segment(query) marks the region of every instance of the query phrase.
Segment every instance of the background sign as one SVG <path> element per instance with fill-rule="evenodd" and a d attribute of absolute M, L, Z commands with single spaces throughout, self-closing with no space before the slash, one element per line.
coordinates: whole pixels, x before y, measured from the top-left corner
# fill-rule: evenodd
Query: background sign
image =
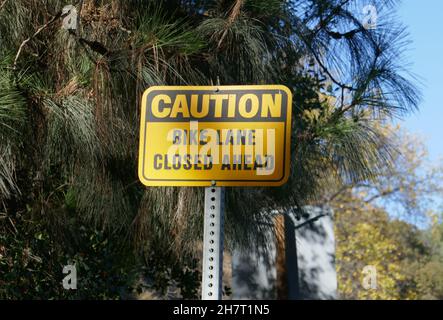
<path fill-rule="evenodd" d="M 289 177 L 290 156 L 291 118 L 292 95 L 287 87 L 278 85 L 265 85 L 261 86 L 162 86 L 152 87 L 145 91 L 142 100 L 142 107 L 139 154 L 139 179 L 147 186 L 210 186 L 214 180 L 217 186 L 278 186 L 284 184 Z"/>

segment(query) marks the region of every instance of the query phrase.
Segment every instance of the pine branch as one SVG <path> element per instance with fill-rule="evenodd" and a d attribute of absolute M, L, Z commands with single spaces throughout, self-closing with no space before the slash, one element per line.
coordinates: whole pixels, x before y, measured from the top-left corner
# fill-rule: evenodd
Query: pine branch
<path fill-rule="evenodd" d="M 329 70 L 323 63 L 320 58 L 315 51 L 308 43 L 304 38 L 304 40 L 308 48 L 321 68 L 327 75 L 332 82 L 333 82 L 342 89 L 347 89 L 350 91 L 356 91 L 357 89 L 349 85 L 347 85 L 341 82 L 336 79 L 335 78 Z"/>
<path fill-rule="evenodd" d="M 27 43 L 37 36 L 44 30 L 46 29 L 58 20 L 63 15 L 63 11 L 61 10 L 55 14 L 49 21 L 37 29 L 37 31 L 32 35 L 21 43 L 14 60 L 13 66 L 13 70 L 17 70 L 17 66 L 18 60 L 23 50 Z M 83 2 L 84 1 L 80 0 L 73 5 L 76 6 L 80 3 L 82 4 Z M 6 1 L 1 5 L 0 9 L 1 9 L 8 0 L 4 0 Z"/>
<path fill-rule="evenodd" d="M 396 193 L 402 190 L 403 188 L 403 186 L 398 186 L 398 187 L 388 190 L 382 191 L 375 195 L 374 195 L 368 199 L 364 200 L 364 202 L 368 204 L 380 198 L 386 197 Z M 427 181 L 429 179 L 419 179 L 416 183 L 417 185 L 423 183 Z"/>
<path fill-rule="evenodd" d="M 59 12 L 45 24 L 38 28 L 36 32 L 28 38 L 22 42 L 18 50 L 14 60 L 13 66 L 13 70 L 17 70 L 17 64 L 20 56 L 23 50 L 27 43 L 37 36 L 44 30 L 50 26 L 59 19 L 62 15 L 62 11 L 59 11 Z"/>
<path fill-rule="evenodd" d="M 322 16 L 320 18 L 320 22 L 318 26 L 314 32 L 314 37 L 325 27 L 329 24 L 332 19 L 336 16 L 338 10 L 339 10 L 350 2 L 350 0 L 344 0 L 344 1 L 332 9 L 330 14 L 324 20 Z"/>
<path fill-rule="evenodd" d="M 220 48 L 225 37 L 226 37 L 228 30 L 232 25 L 240 14 L 241 13 L 241 9 L 244 3 L 244 0 L 236 0 L 236 1 L 233 6 L 230 14 L 228 20 L 226 27 L 218 43 L 217 49 L 218 48 Z"/>
<path fill-rule="evenodd" d="M 2 4 L 0 4 L 0 11 L 3 9 L 8 1 L 9 0 L 4 0 Z"/>
<path fill-rule="evenodd" d="M 296 226 L 295 227 L 296 230 L 301 228 L 307 225 L 311 224 L 316 221 L 323 217 L 328 216 L 328 214 L 319 214 L 319 215 L 312 218 Z"/>
<path fill-rule="evenodd" d="M 365 30 L 364 28 L 360 27 L 344 33 L 337 32 L 335 31 L 331 31 L 325 28 L 326 33 L 334 39 L 337 40 L 344 38 L 349 39 L 355 36 L 355 34 L 359 33 L 360 32 L 364 32 Z"/>
<path fill-rule="evenodd" d="M 110 52 L 102 43 L 95 41 L 90 41 L 81 37 L 79 37 L 78 40 L 83 46 L 86 45 L 93 51 L 98 53 L 104 56 L 108 55 Z"/>
<path fill-rule="evenodd" d="M 375 195 L 364 201 L 364 203 L 368 204 L 372 202 L 377 199 L 387 196 L 388 196 L 397 192 L 401 190 L 401 187 L 398 187 L 391 190 L 385 191 L 384 191 L 380 193 Z"/>

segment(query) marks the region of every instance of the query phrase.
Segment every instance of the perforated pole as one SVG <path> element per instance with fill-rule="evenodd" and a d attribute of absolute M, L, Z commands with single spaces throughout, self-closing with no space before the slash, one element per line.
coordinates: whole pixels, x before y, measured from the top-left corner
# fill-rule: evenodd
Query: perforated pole
<path fill-rule="evenodd" d="M 202 300 L 222 300 L 222 268 L 223 264 L 224 212 L 224 200 L 225 192 L 224 187 L 205 187 L 204 229 L 203 250 L 202 294 Z"/>

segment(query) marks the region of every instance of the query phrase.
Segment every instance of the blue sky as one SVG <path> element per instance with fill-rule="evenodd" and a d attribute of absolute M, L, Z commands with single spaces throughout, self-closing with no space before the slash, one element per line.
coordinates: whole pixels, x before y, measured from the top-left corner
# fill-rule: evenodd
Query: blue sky
<path fill-rule="evenodd" d="M 443 0 L 403 0 L 399 7 L 398 15 L 400 20 L 407 26 L 412 42 L 409 46 L 409 50 L 406 53 L 406 59 L 412 63 L 408 70 L 419 76 L 422 82 L 422 90 L 423 98 L 419 111 L 406 117 L 404 122 L 401 122 L 403 126 L 423 137 L 429 150 L 430 156 L 433 161 L 443 158 Z"/>

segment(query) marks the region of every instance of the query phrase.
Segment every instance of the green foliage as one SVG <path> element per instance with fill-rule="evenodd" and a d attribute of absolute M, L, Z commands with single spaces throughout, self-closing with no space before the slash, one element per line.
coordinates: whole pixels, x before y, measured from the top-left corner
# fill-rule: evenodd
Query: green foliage
<path fill-rule="evenodd" d="M 259 83 L 269 76 L 273 71 L 268 56 L 270 54 L 266 45 L 263 28 L 258 25 L 257 21 L 244 17 L 239 17 L 231 21 L 218 17 L 205 20 L 201 23 L 198 30 L 208 42 L 211 49 L 218 53 L 211 62 L 214 64 L 214 76 L 219 75 L 225 75 L 227 70 L 230 78 L 220 77 L 223 83 L 231 83 L 237 81 L 244 83 Z"/>
<path fill-rule="evenodd" d="M 432 252 L 432 246 L 441 246 L 442 240 L 426 241 L 424 236 L 429 230 L 422 231 L 408 223 L 389 219 L 387 213 L 374 208 L 366 207 L 358 212 L 349 210 L 348 203 L 344 202 L 343 209 L 337 210 L 336 219 L 337 253 L 336 257 L 340 297 L 346 299 L 441 299 L 443 290 L 443 260 Z M 362 271 L 366 265 L 375 266 L 377 271 L 377 288 L 372 290 L 364 289 L 362 285 L 363 276 Z"/>
<path fill-rule="evenodd" d="M 69 227 L 64 226 L 66 241 L 59 243 L 54 238 L 52 230 L 44 225 L 48 222 L 42 221 L 35 217 L 29 220 L 31 213 L 28 212 L 12 216 L 3 216 L 0 224 L 1 229 L 0 242 L 0 270 L 1 276 L 0 299 L 115 299 L 121 297 L 122 293 L 129 292 L 135 274 L 134 270 L 137 265 L 135 259 L 115 245 L 120 241 L 115 236 L 109 235 L 90 227 L 76 223 L 74 217 L 66 217 L 70 222 Z M 72 264 L 76 266 L 78 279 L 78 290 L 65 290 L 62 285 L 62 280 L 65 275 L 62 272 L 64 265 Z"/>
<path fill-rule="evenodd" d="M 170 286 L 175 286 L 180 290 L 174 295 L 189 299 L 196 299 L 198 294 L 200 274 L 197 268 L 197 261 L 193 259 L 189 261 L 178 261 L 163 250 L 152 250 L 140 256 L 131 251 L 120 233 L 112 233 L 100 230 L 77 219 L 75 209 L 76 200 L 73 190 L 68 190 L 64 196 L 64 208 L 59 208 L 57 214 L 63 216 L 65 222 L 54 231 L 57 217 L 44 217 L 33 211 L 31 205 L 14 215 L 4 214 L 0 215 L 0 272 L 2 276 L 0 280 L 0 299 L 106 299 L 135 298 L 142 292 L 146 290 L 162 295 L 166 294 Z M 77 272 L 77 290 L 65 290 L 61 282 L 66 275 L 62 273 L 63 267 L 68 264 L 75 265 Z"/>
<path fill-rule="evenodd" d="M 81 97 L 71 95 L 59 102 L 50 99 L 46 99 L 42 102 L 48 113 L 48 122 L 47 143 L 46 143 L 48 162 L 57 162 L 61 164 L 70 165 L 70 159 L 77 159 L 88 160 L 98 156 L 100 152 L 100 146 L 95 126 L 93 109 L 90 103 Z"/>
<path fill-rule="evenodd" d="M 17 156 L 18 149 L 22 135 L 23 128 L 26 122 L 26 98 L 20 91 L 11 71 L 6 69 L 7 64 L 10 60 L 9 56 L 0 57 L 0 195 L 9 196 L 19 191 L 16 181 L 15 168 L 18 161 Z"/>
<path fill-rule="evenodd" d="M 441 218 L 433 212 L 438 208 L 438 203 L 430 202 L 429 198 L 437 199 L 441 196 L 440 177 L 443 171 L 438 167 L 428 167 L 425 149 L 420 140 L 398 131 L 391 139 L 401 153 L 394 158 L 394 166 L 381 172 L 375 179 L 362 183 L 352 184 L 335 191 L 329 201 L 334 208 L 337 252 L 336 260 L 337 266 L 339 291 L 341 298 L 348 299 L 440 299 L 443 287 L 441 270 L 443 265 L 442 252 L 441 248 L 443 243 Z M 377 288 L 368 290 L 362 287 L 363 269 L 367 265 L 375 266 L 377 271 Z"/>

